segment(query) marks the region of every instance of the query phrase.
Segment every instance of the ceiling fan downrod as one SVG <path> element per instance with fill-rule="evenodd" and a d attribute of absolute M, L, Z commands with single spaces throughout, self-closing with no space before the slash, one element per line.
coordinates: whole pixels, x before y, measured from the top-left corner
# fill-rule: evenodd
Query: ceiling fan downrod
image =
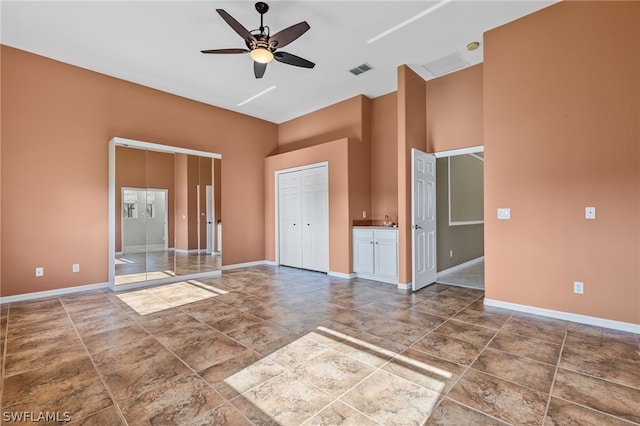
<path fill-rule="evenodd" d="M 260 15 L 260 27 L 259 29 L 261 34 L 264 34 L 263 16 L 268 12 L 269 8 L 268 4 L 267 4 L 263 2 L 258 2 L 254 5 L 257 11 Z"/>

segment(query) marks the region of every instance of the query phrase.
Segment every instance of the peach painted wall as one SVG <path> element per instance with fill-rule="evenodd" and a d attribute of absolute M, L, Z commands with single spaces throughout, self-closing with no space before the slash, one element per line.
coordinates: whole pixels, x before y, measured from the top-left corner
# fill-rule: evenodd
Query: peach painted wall
<path fill-rule="evenodd" d="M 198 249 L 198 218 L 199 214 L 198 207 L 198 185 L 200 181 L 200 158 L 196 156 L 183 154 L 175 154 L 175 185 L 176 199 L 175 203 L 176 219 L 176 225 L 175 248 L 179 250 L 194 250 Z"/>
<path fill-rule="evenodd" d="M 350 216 L 352 222 L 363 218 L 363 212 L 366 212 L 367 218 L 371 218 L 371 133 L 370 129 L 371 111 L 371 99 L 360 95 L 360 135 L 360 139 L 353 140 L 349 145 L 349 194 Z"/>
<path fill-rule="evenodd" d="M 265 188 L 265 227 L 266 231 L 265 244 L 265 260 L 276 261 L 275 248 L 276 242 L 275 229 L 275 171 L 327 161 L 329 176 L 329 265 L 330 271 L 348 274 L 352 271 L 351 239 L 350 198 L 350 189 L 349 157 L 353 154 L 354 148 L 359 142 L 350 141 L 346 138 L 272 156 L 265 158 L 265 172 L 264 176 Z"/>
<path fill-rule="evenodd" d="M 483 65 L 479 64 L 426 82 L 427 152 L 438 152 L 474 146 L 483 145 Z"/>
<path fill-rule="evenodd" d="M 398 134 L 397 92 L 391 93 L 371 100 L 371 219 L 376 220 L 383 220 L 385 215 L 389 215 L 392 220 L 397 220 L 398 216 L 398 164 L 397 160 L 398 154 L 397 146 Z"/>
<path fill-rule="evenodd" d="M 426 151 L 426 96 L 425 81 L 404 64 L 398 68 L 398 106 L 397 110 L 398 124 L 398 183 L 399 245 L 399 283 L 406 284 L 412 282 L 411 243 L 411 149 L 415 148 Z"/>
<path fill-rule="evenodd" d="M 185 250 L 188 246 L 188 236 L 189 234 L 187 218 L 188 210 L 188 192 L 186 189 L 188 185 L 188 163 L 186 154 L 175 154 L 175 215 L 177 219 L 175 222 L 175 248 Z"/>
<path fill-rule="evenodd" d="M 332 141 L 347 138 L 353 142 L 350 146 L 353 151 L 353 155 L 349 157 L 350 185 L 349 190 L 350 194 L 349 207 L 351 220 L 361 220 L 365 211 L 368 220 L 371 216 L 371 100 L 365 96 L 361 95 L 354 97 L 280 124 L 278 128 L 278 153 L 289 152 Z"/>
<path fill-rule="evenodd" d="M 225 224 L 223 265 L 264 260 L 264 158 L 277 147 L 278 125 L 134 84 L 8 47 L 2 45 L 1 82 L 2 157 L 0 166 L 2 175 L 1 295 L 6 296 L 97 283 L 107 282 L 108 210 L 108 141 L 115 136 L 222 154 L 222 218 Z M 34 268 L 44 266 L 45 277 L 34 278 Z M 71 273 L 72 263 L 81 263 L 81 273 Z M 69 209 L 80 201 L 82 208 Z"/>
<path fill-rule="evenodd" d="M 640 66 L 640 2 L 562 2 L 485 34 L 484 53 L 485 229 L 486 296 L 490 299 L 626 322 L 640 324 L 639 224 Z M 512 220 L 496 221 L 497 207 L 510 207 Z M 597 220 L 585 220 L 585 206 L 597 207 Z M 573 280 L 584 282 L 584 295 L 573 294 Z"/>
<path fill-rule="evenodd" d="M 168 247 L 174 247 L 174 156 L 170 154 L 116 146 L 116 187 L 115 196 L 116 212 L 122 212 L 122 187 L 164 189 L 168 190 L 167 204 L 168 208 Z M 115 216 L 115 252 L 121 252 L 121 232 L 122 214 L 118 213 Z"/>
<path fill-rule="evenodd" d="M 278 153 L 286 152 L 322 143 L 333 141 L 344 138 L 349 138 L 355 141 L 364 141 L 363 126 L 363 104 L 369 100 L 365 96 L 359 95 L 280 124 L 278 128 Z"/>

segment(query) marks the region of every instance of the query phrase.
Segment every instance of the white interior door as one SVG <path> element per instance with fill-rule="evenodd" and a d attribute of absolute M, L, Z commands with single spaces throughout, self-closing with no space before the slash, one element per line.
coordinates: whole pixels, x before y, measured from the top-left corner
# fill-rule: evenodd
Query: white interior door
<path fill-rule="evenodd" d="M 425 153 L 416 149 L 412 149 L 412 275 L 413 279 L 412 284 L 413 292 L 435 282 L 437 278 L 436 253 L 436 179 L 435 171 L 437 161 L 434 155 Z"/>
<path fill-rule="evenodd" d="M 302 177 L 302 268 L 324 272 L 328 272 L 329 267 L 328 226 L 328 174 L 326 165 L 301 171 Z"/>
<path fill-rule="evenodd" d="M 302 267 L 302 245 L 301 182 L 301 175 L 298 171 L 288 173 L 279 173 L 278 179 L 279 249 L 279 263 L 282 265 L 298 267 Z"/>

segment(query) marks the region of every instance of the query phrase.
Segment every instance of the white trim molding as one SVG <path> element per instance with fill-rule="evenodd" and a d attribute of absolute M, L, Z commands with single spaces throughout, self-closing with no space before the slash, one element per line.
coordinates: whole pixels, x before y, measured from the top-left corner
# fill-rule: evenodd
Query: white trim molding
<path fill-rule="evenodd" d="M 484 303 L 485 305 L 538 315 L 558 319 L 584 324 L 639 334 L 640 334 L 640 324 L 629 323 L 601 318 L 578 314 L 535 307 L 485 298 Z"/>
<path fill-rule="evenodd" d="M 432 153 L 438 158 L 441 158 L 459 155 L 472 154 L 480 152 L 484 152 L 484 145 L 478 145 L 480 146 L 475 146 L 464 148 L 449 150 L 436 152 Z M 481 158 L 483 157 L 478 157 Z"/>
<path fill-rule="evenodd" d="M 261 260 L 259 261 L 255 261 L 236 264 L 226 265 L 222 266 L 221 268 L 223 271 L 226 270 L 236 269 L 250 267 L 255 266 L 259 266 L 267 264 L 268 266 L 269 262 L 265 260 Z"/>
<path fill-rule="evenodd" d="M 58 296 L 73 293 L 109 288 L 109 282 L 103 282 L 105 283 L 100 283 L 77 286 L 37 292 L 21 294 L 17 295 L 0 297 L 0 304 L 11 303 L 43 298 L 47 297 Z"/>
<path fill-rule="evenodd" d="M 398 283 L 398 289 L 403 290 L 411 290 L 412 288 L 412 282 L 410 282 L 406 284 Z M 428 286 L 429 285 L 425 286 L 428 287 Z"/>
<path fill-rule="evenodd" d="M 350 273 L 350 274 L 338 272 L 330 271 L 326 274 L 329 276 L 345 279 L 353 279 L 357 277 L 357 274 L 355 273 Z"/>
<path fill-rule="evenodd" d="M 484 255 L 479 257 L 471 260 L 451 267 L 447 269 L 440 271 L 437 273 L 437 277 L 456 271 L 463 268 L 480 262 L 484 260 Z"/>

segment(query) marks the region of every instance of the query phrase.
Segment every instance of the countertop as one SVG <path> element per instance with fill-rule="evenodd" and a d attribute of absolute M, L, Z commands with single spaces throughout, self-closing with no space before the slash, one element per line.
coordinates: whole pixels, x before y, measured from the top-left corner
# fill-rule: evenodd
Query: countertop
<path fill-rule="evenodd" d="M 392 230 L 396 230 L 398 229 L 397 225 L 393 226 L 389 226 L 369 225 L 359 225 L 357 226 L 353 226 L 354 229 L 379 229 Z"/>

